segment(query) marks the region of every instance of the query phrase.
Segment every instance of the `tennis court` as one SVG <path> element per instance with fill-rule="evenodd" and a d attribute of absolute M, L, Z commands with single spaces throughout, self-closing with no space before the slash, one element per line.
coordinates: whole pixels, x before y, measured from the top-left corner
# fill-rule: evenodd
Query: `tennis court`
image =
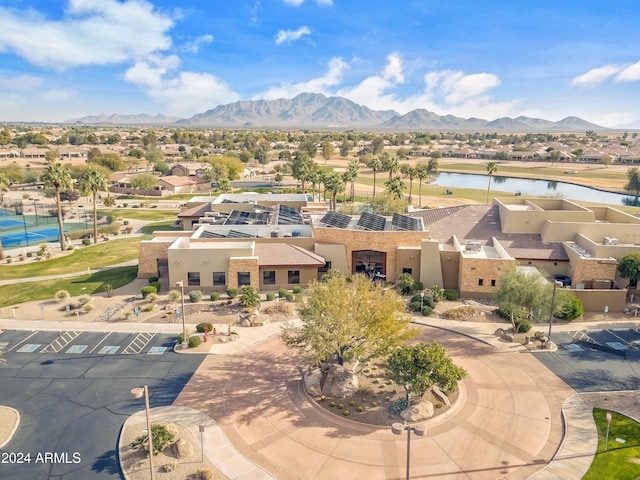
<path fill-rule="evenodd" d="M 19 220 L 13 219 L 8 219 L 10 218 L 6 219 L 0 219 L 0 229 L 9 229 L 24 226 L 29 226 L 33 224 L 30 222 L 24 222 Z"/>
<path fill-rule="evenodd" d="M 25 233 L 24 231 L 5 234 L 0 237 L 1 239 L 3 248 L 6 248 L 18 246 L 36 245 L 45 242 L 57 241 L 59 238 L 59 231 L 57 228 L 47 227 L 49 228 L 44 228 L 29 230 Z"/>

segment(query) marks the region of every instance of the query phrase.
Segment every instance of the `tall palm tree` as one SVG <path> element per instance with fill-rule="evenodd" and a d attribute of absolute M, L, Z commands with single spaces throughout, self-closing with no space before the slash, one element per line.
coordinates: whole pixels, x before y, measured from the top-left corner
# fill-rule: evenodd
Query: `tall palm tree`
<path fill-rule="evenodd" d="M 348 176 L 349 180 L 351 183 L 351 202 L 354 202 L 355 192 L 355 180 L 357 177 L 360 169 L 360 165 L 359 160 L 355 159 L 350 161 L 347 168 Z"/>
<path fill-rule="evenodd" d="M 416 170 L 415 168 L 405 164 L 401 168 L 401 172 L 404 176 L 409 178 L 410 183 L 409 184 L 409 193 L 408 202 L 411 206 L 412 202 L 412 184 L 413 180 L 417 175 Z"/>
<path fill-rule="evenodd" d="M 387 190 L 391 195 L 397 199 L 402 199 L 403 194 L 407 187 L 405 183 L 400 176 L 395 176 L 393 179 L 386 182 L 385 183 Z"/>
<path fill-rule="evenodd" d="M 489 178 L 488 181 L 487 198 L 486 203 L 489 204 L 489 196 L 491 184 L 491 180 L 493 175 L 498 172 L 498 166 L 496 162 L 490 162 L 486 165 L 486 169 Z"/>
<path fill-rule="evenodd" d="M 325 191 L 329 191 L 331 193 L 331 197 L 330 208 L 335 211 L 336 209 L 336 199 L 337 193 L 343 191 L 344 185 L 342 177 L 338 172 L 333 172 L 328 175 L 324 178 Z"/>
<path fill-rule="evenodd" d="M 45 186 L 54 189 L 56 202 L 59 230 L 61 251 L 66 250 L 66 244 L 64 236 L 64 229 L 60 196 L 60 192 L 64 190 L 69 190 L 73 188 L 73 181 L 68 169 L 59 163 L 51 163 L 47 165 L 44 173 L 41 178 Z"/>
<path fill-rule="evenodd" d="M 372 169 L 373 171 L 373 177 L 374 181 L 373 190 L 373 199 L 375 199 L 376 187 L 376 172 L 382 168 L 382 164 L 380 159 L 378 157 L 374 157 L 368 162 L 368 167 Z"/>
<path fill-rule="evenodd" d="M 398 172 L 400 167 L 398 160 L 394 157 L 386 157 L 382 162 L 383 169 L 389 173 L 389 181 L 391 181 L 394 174 Z"/>
<path fill-rule="evenodd" d="M 421 188 L 423 180 L 429 177 L 429 174 L 428 167 L 424 165 L 420 165 L 416 167 L 416 176 L 418 177 L 419 181 L 419 207 L 422 207 Z"/>
<path fill-rule="evenodd" d="M 108 190 L 108 182 L 105 174 L 96 168 L 90 167 L 82 176 L 80 179 L 79 185 L 82 192 L 85 195 L 91 194 L 93 198 L 93 238 L 94 244 L 97 243 L 97 204 L 96 199 L 98 192 Z"/>
<path fill-rule="evenodd" d="M 0 175 L 0 191 L 8 191 L 10 183 L 6 176 L 4 176 L 1 172 Z M 5 257 L 2 246 L 2 240 L 0 237 L 0 260 L 4 259 Z"/>

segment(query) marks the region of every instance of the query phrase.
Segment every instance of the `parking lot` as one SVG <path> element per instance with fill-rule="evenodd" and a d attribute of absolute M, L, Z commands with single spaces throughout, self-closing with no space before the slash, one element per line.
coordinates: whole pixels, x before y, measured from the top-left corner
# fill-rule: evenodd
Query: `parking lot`
<path fill-rule="evenodd" d="M 151 333 L 131 333 L 16 331 L 10 330 L 0 334 L 6 362 L 0 369 L 0 405 L 16 408 L 22 417 L 14 438 L 1 450 L 10 454 L 31 454 L 31 463 L 0 464 L 0 479 L 51 478 L 65 480 L 93 478 L 106 479 L 121 479 L 117 458 L 116 445 L 121 426 L 129 415 L 144 408 L 144 400 L 131 398 L 130 390 L 148 384 L 151 407 L 171 405 L 203 360 L 203 355 L 182 355 L 174 353 L 175 335 Z M 44 462 L 35 462 L 39 454 L 56 453 Z"/>
<path fill-rule="evenodd" d="M 557 352 L 540 354 L 537 358 L 573 388 L 579 392 L 630 390 L 640 389 L 640 329 L 612 329 L 610 330 L 581 330 L 557 332 L 552 332 L 552 339 L 558 346 Z"/>

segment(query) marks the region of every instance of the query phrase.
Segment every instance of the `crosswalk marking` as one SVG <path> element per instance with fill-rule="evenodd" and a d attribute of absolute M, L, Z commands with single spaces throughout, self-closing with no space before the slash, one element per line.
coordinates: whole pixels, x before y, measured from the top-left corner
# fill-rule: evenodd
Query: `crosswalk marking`
<path fill-rule="evenodd" d="M 69 331 L 64 331 L 66 332 L 61 332 L 57 338 L 43 349 L 40 353 L 58 353 L 82 333 L 83 332 Z"/>
<path fill-rule="evenodd" d="M 152 339 L 156 334 L 154 333 L 139 333 L 125 348 L 121 354 L 137 354 L 141 353 L 146 346 Z"/>

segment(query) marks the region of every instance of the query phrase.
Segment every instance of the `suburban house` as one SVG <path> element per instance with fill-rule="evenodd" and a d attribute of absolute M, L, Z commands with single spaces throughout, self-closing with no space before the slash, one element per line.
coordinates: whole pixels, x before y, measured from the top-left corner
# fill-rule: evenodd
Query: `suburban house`
<path fill-rule="evenodd" d="M 640 219 L 609 206 L 587 207 L 565 199 L 511 197 L 495 198 L 492 205 L 470 205 L 421 211 L 385 217 L 369 213 L 353 216 L 319 209 L 307 195 L 236 194 L 196 198 L 180 215 L 184 230 L 177 232 L 155 232 L 153 239 L 141 242 L 139 277 L 161 276 L 171 285 L 182 279 L 188 289 L 220 291 L 248 284 L 262 291 L 306 285 L 309 281 L 320 278 L 330 267 L 348 275 L 362 273 L 376 280 L 394 282 L 402 273 L 408 273 L 428 287 L 434 285 L 457 290 L 463 298 L 490 298 L 499 290 L 501 273 L 511 266 L 526 266 L 551 275 L 565 275 L 571 278 L 570 290 L 581 298 L 587 311 L 624 311 L 627 294 L 626 283 L 617 273 L 618 257 L 640 250 Z"/>

